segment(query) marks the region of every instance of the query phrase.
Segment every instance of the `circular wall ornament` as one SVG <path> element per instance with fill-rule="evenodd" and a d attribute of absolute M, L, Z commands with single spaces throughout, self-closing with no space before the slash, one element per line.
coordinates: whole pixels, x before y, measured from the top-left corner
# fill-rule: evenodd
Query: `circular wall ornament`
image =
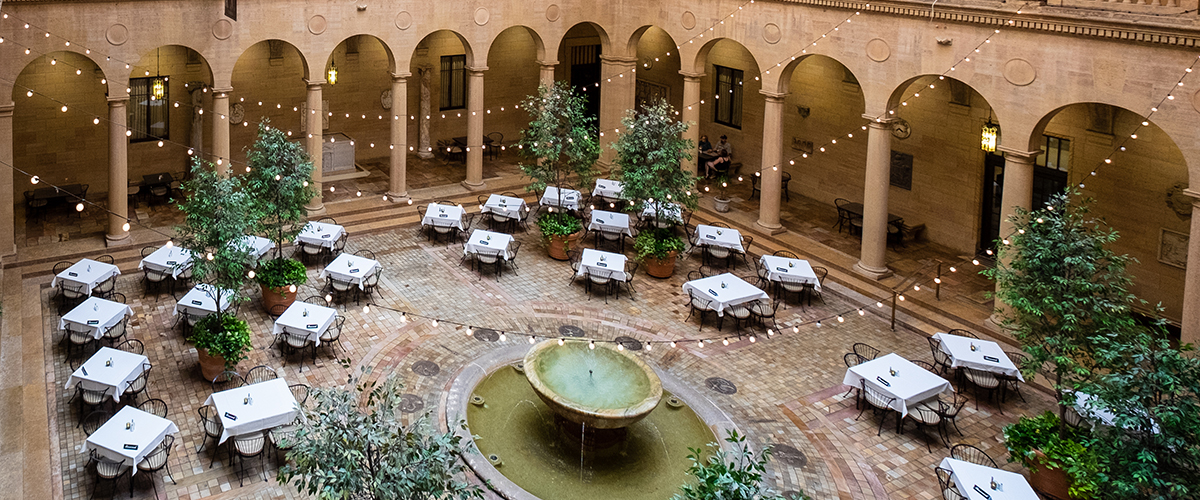
<path fill-rule="evenodd" d="M 313 15 L 308 22 L 308 30 L 315 35 L 320 35 L 327 29 L 327 20 L 322 15 Z"/>
<path fill-rule="evenodd" d="M 1033 82 L 1036 78 L 1036 70 L 1029 62 L 1023 59 L 1016 58 L 1008 61 L 1005 65 L 1003 70 L 1003 74 L 1006 80 L 1010 83 L 1017 86 L 1026 86 Z"/>
<path fill-rule="evenodd" d="M 907 139 L 911 134 L 911 126 L 906 120 L 897 117 L 892 122 L 892 135 L 900 140 Z"/>
<path fill-rule="evenodd" d="M 232 35 L 233 27 L 231 22 L 227 19 L 220 19 L 213 24 L 212 31 L 214 38 L 221 40 L 226 40 Z"/>
<path fill-rule="evenodd" d="M 559 6 L 556 4 L 552 4 L 547 7 L 546 12 L 546 16 L 547 20 L 553 22 L 557 21 L 560 17 L 561 13 Z"/>
<path fill-rule="evenodd" d="M 474 14 L 474 23 L 480 26 L 486 25 L 490 19 L 490 14 L 488 10 L 483 7 L 479 7 Z"/>
<path fill-rule="evenodd" d="M 879 62 L 886 61 L 890 56 L 890 47 L 887 42 L 880 38 L 876 38 L 869 41 L 866 45 L 866 54 L 872 61 Z"/>
<path fill-rule="evenodd" d="M 763 37 L 765 41 L 771 44 L 775 44 L 779 42 L 781 38 L 781 30 L 775 23 L 767 23 L 763 29 Z"/>
<path fill-rule="evenodd" d="M 380 101 L 383 109 L 391 109 L 392 105 L 392 89 L 385 89 L 381 93 Z"/>
<path fill-rule="evenodd" d="M 694 14 L 690 11 L 685 11 L 681 17 L 681 26 L 687 30 L 695 29 L 696 23 L 696 19 Z"/>
<path fill-rule="evenodd" d="M 128 31 L 127 27 L 121 24 L 113 24 L 106 32 L 106 38 L 109 43 L 115 46 L 122 45 L 128 41 Z"/>
<path fill-rule="evenodd" d="M 233 104 L 230 111 L 230 117 L 231 123 L 236 124 L 241 124 L 244 120 L 245 115 L 245 111 L 243 103 L 238 102 Z"/>
<path fill-rule="evenodd" d="M 401 30 L 405 30 L 411 27 L 413 21 L 412 16 L 409 12 L 405 11 L 400 11 L 396 16 L 394 22 L 396 27 Z"/>

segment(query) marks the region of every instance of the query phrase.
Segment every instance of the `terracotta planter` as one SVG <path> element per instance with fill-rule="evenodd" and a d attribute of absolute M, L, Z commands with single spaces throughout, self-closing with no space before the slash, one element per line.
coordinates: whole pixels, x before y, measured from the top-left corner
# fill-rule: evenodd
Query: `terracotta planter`
<path fill-rule="evenodd" d="M 713 203 L 714 210 L 718 212 L 723 213 L 729 212 L 730 208 L 731 199 L 724 199 L 714 198 Z"/>
<path fill-rule="evenodd" d="M 225 361 L 223 357 L 210 355 L 205 349 L 197 349 L 199 363 L 202 375 L 205 380 L 211 381 L 225 370 Z"/>
<path fill-rule="evenodd" d="M 566 236 L 554 235 L 549 237 L 549 242 L 547 248 L 548 254 L 552 259 L 563 261 L 570 259 L 566 252 L 571 248 L 576 248 L 576 244 L 580 237 L 581 232 L 577 232 Z"/>
<path fill-rule="evenodd" d="M 262 295 L 262 303 L 265 312 L 270 313 L 276 306 L 280 305 L 284 306 L 278 311 L 282 312 L 296 300 L 297 292 L 289 292 L 287 288 L 283 287 L 276 289 L 268 288 L 267 286 L 260 284 Z"/>
<path fill-rule="evenodd" d="M 1037 491 L 1052 495 L 1057 498 L 1066 499 L 1071 498 L 1069 495 L 1069 488 L 1072 482 L 1066 471 L 1062 469 L 1051 469 L 1045 465 L 1045 455 L 1040 451 L 1035 451 L 1036 456 L 1039 463 L 1036 472 L 1031 472 L 1030 479 L 1031 486 Z"/>
<path fill-rule="evenodd" d="M 677 253 L 676 251 L 671 251 L 666 258 L 661 259 L 651 256 L 644 259 L 647 274 L 653 277 L 660 278 L 668 278 L 673 275 Z"/>

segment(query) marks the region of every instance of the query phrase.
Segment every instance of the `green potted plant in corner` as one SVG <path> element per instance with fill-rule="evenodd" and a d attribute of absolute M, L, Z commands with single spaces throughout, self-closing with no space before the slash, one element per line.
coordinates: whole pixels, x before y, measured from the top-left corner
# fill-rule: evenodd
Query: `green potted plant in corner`
<path fill-rule="evenodd" d="M 725 439 L 731 449 L 723 451 L 715 442 L 708 445 L 715 450 L 707 454 L 702 449 L 690 448 L 688 458 L 692 464 L 687 471 L 693 480 L 682 486 L 679 493 L 673 495 L 672 500 L 747 499 L 772 500 L 811 500 L 803 491 L 793 492 L 786 498 L 762 484 L 771 452 L 771 447 L 764 447 L 756 456 L 746 441 L 745 436 L 731 430 Z"/>
<path fill-rule="evenodd" d="M 672 219 L 670 204 L 674 203 L 693 211 L 697 206 L 696 177 L 680 167 L 682 160 L 689 159 L 694 146 L 691 141 L 681 137 L 690 124 L 674 120 L 674 109 L 662 98 L 656 102 L 645 104 L 637 110 L 629 110 L 621 121 L 625 129 L 613 146 L 616 151 L 617 174 L 623 183 L 623 196 L 632 202 L 631 209 L 640 211 L 645 206 L 651 206 L 657 221 Z M 657 224 L 637 234 L 634 246 L 640 260 L 645 263 L 647 275 L 665 279 L 673 274 L 676 257 L 684 248 L 684 241 L 676 227 L 661 227 Z"/>
<path fill-rule="evenodd" d="M 248 277 L 250 248 L 241 238 L 252 226 L 251 218 L 253 213 L 249 194 L 243 190 L 241 179 L 218 176 L 210 163 L 197 158 L 193 162 L 191 180 L 184 183 L 185 196 L 177 204 L 184 217 L 183 223 L 176 227 L 180 246 L 193 251 L 192 267 L 195 280 L 208 286 L 215 304 L 228 303 L 227 309 L 198 321 L 189 340 L 196 342 L 201 371 L 209 381 L 224 369 L 232 369 L 245 357 L 244 353 L 251 348 L 248 325 L 229 311 L 244 299 L 240 290 Z"/>
<path fill-rule="evenodd" d="M 564 209 L 563 190 L 568 179 L 573 176 L 580 186 L 589 185 L 598 173 L 594 166 L 600 151 L 595 137 L 594 118 L 587 115 L 585 99 L 568 83 L 559 81 L 550 86 L 539 86 L 537 95 L 528 96 L 522 103 L 532 119 L 518 141 L 518 150 L 522 159 L 519 165 L 523 172 L 531 180 L 526 190 L 533 192 L 543 192 L 549 186 L 555 187 L 558 193 L 558 201 L 545 214 L 539 214 L 537 225 L 546 241 L 549 256 L 558 260 L 566 260 L 569 247 L 578 239 L 583 227 L 579 218 Z"/>
<path fill-rule="evenodd" d="M 1054 495 L 1058 498 L 1092 498 L 1098 493 L 1097 478 L 1101 470 L 1100 457 L 1085 444 L 1089 439 L 1087 431 L 1064 425 L 1056 415 L 1048 411 L 1036 417 L 1020 417 L 1019 422 L 1004 427 L 1005 444 L 1010 453 L 1008 462 L 1019 462 L 1031 470 L 1030 484 L 1039 491 Z"/>
<path fill-rule="evenodd" d="M 285 133 L 277 128 L 271 128 L 265 118 L 258 126 L 258 138 L 247 152 L 249 172 L 242 176 L 252 205 L 254 223 L 252 231 L 275 241 L 275 258 L 261 265 L 254 274 L 261 288 L 263 308 L 268 312 L 280 307 L 285 308 L 295 301 L 297 287 L 307 281 L 306 267 L 297 260 L 283 257 L 282 246 L 296 237 L 306 224 L 307 212 L 304 206 L 316 193 L 307 180 L 311 177 L 313 166 L 307 154 L 297 142 L 289 141 Z"/>

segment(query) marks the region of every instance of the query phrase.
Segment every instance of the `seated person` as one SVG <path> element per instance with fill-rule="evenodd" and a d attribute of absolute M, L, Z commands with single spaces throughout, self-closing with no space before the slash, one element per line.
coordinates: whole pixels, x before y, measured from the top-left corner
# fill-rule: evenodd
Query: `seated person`
<path fill-rule="evenodd" d="M 712 148 L 712 146 L 708 139 L 707 135 L 701 135 L 698 144 L 698 151 L 702 154 L 709 152 Z"/>
<path fill-rule="evenodd" d="M 731 144 L 727 142 L 727 136 L 723 134 L 720 138 L 720 142 L 713 146 L 714 154 L 715 155 L 722 151 L 726 153 L 731 157 L 732 153 Z"/>
<path fill-rule="evenodd" d="M 715 174 L 727 172 L 730 166 L 731 157 L 728 150 L 719 150 L 718 156 L 714 159 L 705 163 L 706 177 L 711 177 Z"/>

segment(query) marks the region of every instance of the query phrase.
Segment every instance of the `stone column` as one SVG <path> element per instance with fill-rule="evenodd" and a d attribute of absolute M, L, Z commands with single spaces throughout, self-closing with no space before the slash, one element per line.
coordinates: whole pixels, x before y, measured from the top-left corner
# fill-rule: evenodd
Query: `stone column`
<path fill-rule="evenodd" d="M 14 174 L 8 169 L 4 169 L 4 174 L 0 176 L 0 257 L 15 255 L 15 222 L 14 213 L 13 184 Z M 13 165 L 14 158 L 13 131 L 13 121 L 14 103 L 0 104 L 0 164 L 7 165 Z"/>
<path fill-rule="evenodd" d="M 693 145 L 697 145 L 699 136 L 700 90 L 700 79 L 705 75 L 701 73 L 694 73 L 681 70 L 680 74 L 684 76 L 683 93 L 683 109 L 680 110 L 682 122 L 690 124 L 683 134 L 683 139 L 692 141 Z M 686 159 L 681 162 L 681 168 L 688 172 L 698 172 L 697 164 L 698 160 L 696 156 L 697 150 L 693 148 L 691 152 L 693 156 L 690 160 Z"/>
<path fill-rule="evenodd" d="M 426 159 L 430 159 L 434 157 L 431 147 L 430 138 L 431 89 L 430 89 L 432 67 L 419 67 L 418 72 L 420 78 L 419 99 L 419 108 L 418 123 L 419 125 L 417 154 L 419 158 Z"/>
<path fill-rule="evenodd" d="M 611 167 L 615 158 L 615 152 L 609 145 L 617 141 L 618 131 L 621 127 L 621 119 L 634 105 L 635 79 L 636 75 L 633 71 L 636 65 L 636 57 L 630 57 L 601 55 L 601 86 L 599 120 L 601 155 L 597 163 L 605 168 Z"/>
<path fill-rule="evenodd" d="M 462 184 L 470 190 L 480 190 L 486 187 L 483 181 L 483 171 L 482 166 L 483 150 L 484 81 L 483 77 L 487 67 L 467 68 L 467 127 L 466 178 Z"/>
<path fill-rule="evenodd" d="M 869 119 L 868 140 L 866 159 L 863 210 L 862 241 L 860 261 L 852 267 L 858 273 L 876 280 L 890 276 L 893 272 L 886 267 L 886 247 L 889 191 L 890 183 L 890 146 L 892 134 L 891 119 L 877 120 L 875 116 L 864 113 L 863 117 Z"/>
<path fill-rule="evenodd" d="M 1013 224 L 1007 220 L 1015 213 L 1015 208 L 1019 207 L 1026 210 L 1030 210 L 1032 206 L 1032 196 L 1034 172 L 1034 161 L 1041 151 L 1024 151 L 1001 146 L 996 149 L 1004 153 L 1005 162 L 1003 174 L 1002 199 L 1001 197 L 1002 214 L 998 233 L 1003 240 L 1014 231 Z"/>
<path fill-rule="evenodd" d="M 780 223 L 780 210 L 782 179 L 781 154 L 783 104 L 786 94 L 759 90 L 765 97 L 761 168 L 760 214 L 757 224 L 774 234 L 780 233 L 784 231 Z"/>
<path fill-rule="evenodd" d="M 311 183 L 317 193 L 305 207 L 310 215 L 324 213 L 322 182 L 323 174 L 323 118 L 322 93 L 324 80 L 306 80 L 307 87 L 306 104 L 308 114 L 304 118 L 306 122 L 307 137 L 305 141 L 305 148 L 313 163 L 313 175 Z"/>
<path fill-rule="evenodd" d="M 1181 342 L 1185 343 L 1200 344 L 1200 191 L 1192 189 L 1187 189 L 1183 192 L 1192 197 L 1192 215 L 1191 220 L 1183 302 Z"/>
<path fill-rule="evenodd" d="M 392 116 L 390 132 L 390 169 L 389 173 L 390 183 L 387 196 L 394 203 L 405 202 L 409 201 L 406 178 L 407 140 L 407 80 L 410 73 L 397 73 L 392 75 L 391 112 Z"/>
<path fill-rule="evenodd" d="M 218 89 L 214 88 L 212 97 L 213 119 L 213 144 L 212 151 L 213 161 L 216 165 L 216 170 L 219 175 L 227 178 L 230 168 L 230 130 L 229 107 L 229 93 L 233 90 L 230 88 Z"/>
<path fill-rule="evenodd" d="M 108 98 L 109 112 L 109 176 L 108 209 L 112 212 L 109 216 L 109 225 L 106 235 L 106 245 L 111 246 L 127 242 L 130 234 L 123 226 L 128 222 L 128 183 L 127 148 L 128 144 L 127 127 L 127 116 L 128 96 L 114 96 Z"/>
<path fill-rule="evenodd" d="M 555 80 L 555 68 L 559 61 L 540 61 L 539 84 L 548 87 L 552 87 Z"/>

